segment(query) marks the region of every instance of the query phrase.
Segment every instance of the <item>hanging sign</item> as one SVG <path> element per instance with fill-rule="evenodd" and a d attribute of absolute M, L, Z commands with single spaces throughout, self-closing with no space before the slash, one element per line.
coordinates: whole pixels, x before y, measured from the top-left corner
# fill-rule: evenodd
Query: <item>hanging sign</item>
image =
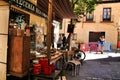
<path fill-rule="evenodd" d="M 28 11 L 36 14 L 41 16 L 45 18 L 47 18 L 47 15 L 44 13 L 38 8 L 33 4 L 28 1 L 24 0 L 5 0 L 11 4 L 16 6 L 20 8 Z"/>

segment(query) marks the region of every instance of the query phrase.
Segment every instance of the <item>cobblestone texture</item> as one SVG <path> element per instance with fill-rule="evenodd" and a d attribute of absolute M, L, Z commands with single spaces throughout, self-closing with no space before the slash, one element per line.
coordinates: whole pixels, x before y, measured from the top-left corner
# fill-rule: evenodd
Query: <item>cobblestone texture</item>
<path fill-rule="evenodd" d="M 96 54 L 94 53 L 90 53 L 86 52 L 86 54 L 87 56 L 85 61 L 83 65 L 81 66 L 79 75 L 74 77 L 69 74 L 66 74 L 67 80 L 120 80 L 120 53 L 115 54 L 117 53 L 104 52 L 104 54 L 99 54 L 101 53 Z"/>

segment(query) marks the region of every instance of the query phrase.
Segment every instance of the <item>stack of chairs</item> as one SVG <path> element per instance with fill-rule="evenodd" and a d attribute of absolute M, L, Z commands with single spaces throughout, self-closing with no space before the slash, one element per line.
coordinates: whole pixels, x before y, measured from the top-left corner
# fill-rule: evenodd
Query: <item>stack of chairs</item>
<path fill-rule="evenodd" d="M 68 52 L 68 61 L 66 63 L 66 70 L 69 69 L 71 69 L 71 72 L 69 72 L 72 76 L 76 76 L 79 75 L 80 67 L 81 64 L 79 60 L 73 58 L 74 53 L 75 52 L 71 50 L 69 51 Z"/>
<path fill-rule="evenodd" d="M 97 54 L 99 50 L 99 43 L 97 42 L 90 42 L 89 45 L 89 51 L 92 52 L 90 51 L 95 51 Z"/>

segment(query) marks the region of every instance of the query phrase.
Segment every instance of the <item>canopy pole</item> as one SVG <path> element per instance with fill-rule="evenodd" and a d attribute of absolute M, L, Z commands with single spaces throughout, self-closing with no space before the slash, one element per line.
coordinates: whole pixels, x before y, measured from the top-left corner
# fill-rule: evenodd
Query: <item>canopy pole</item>
<path fill-rule="evenodd" d="M 51 35 L 52 21 L 52 12 L 53 0 L 49 0 L 48 7 L 48 21 L 47 34 L 47 52 L 48 62 L 50 65 L 51 56 L 50 52 L 51 44 Z"/>

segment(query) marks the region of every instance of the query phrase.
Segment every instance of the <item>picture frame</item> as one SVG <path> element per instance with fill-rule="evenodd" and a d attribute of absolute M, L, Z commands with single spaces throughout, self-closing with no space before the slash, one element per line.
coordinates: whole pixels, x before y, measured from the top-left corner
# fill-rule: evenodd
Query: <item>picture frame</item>
<path fill-rule="evenodd" d="M 77 40 L 77 33 L 73 33 L 72 38 L 72 40 Z"/>

